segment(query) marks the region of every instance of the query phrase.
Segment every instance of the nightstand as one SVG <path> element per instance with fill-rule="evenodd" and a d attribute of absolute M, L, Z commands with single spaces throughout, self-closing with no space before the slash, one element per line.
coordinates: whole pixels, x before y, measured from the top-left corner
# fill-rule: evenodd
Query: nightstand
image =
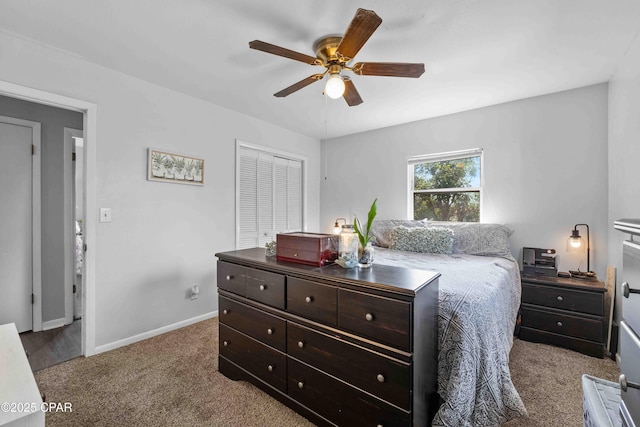
<path fill-rule="evenodd" d="M 528 341 L 551 344 L 571 349 L 592 356 L 602 358 L 604 353 L 605 332 L 604 307 L 604 294 L 606 290 L 603 283 L 596 280 L 585 280 L 566 278 L 522 275 L 522 309 L 521 326 L 519 338 Z"/>

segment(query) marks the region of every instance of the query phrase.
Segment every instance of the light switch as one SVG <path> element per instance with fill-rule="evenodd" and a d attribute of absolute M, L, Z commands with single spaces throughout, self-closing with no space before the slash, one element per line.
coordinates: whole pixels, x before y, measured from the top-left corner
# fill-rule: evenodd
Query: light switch
<path fill-rule="evenodd" d="M 102 223 L 107 223 L 111 222 L 112 218 L 111 208 L 100 208 L 100 216 L 99 221 Z"/>

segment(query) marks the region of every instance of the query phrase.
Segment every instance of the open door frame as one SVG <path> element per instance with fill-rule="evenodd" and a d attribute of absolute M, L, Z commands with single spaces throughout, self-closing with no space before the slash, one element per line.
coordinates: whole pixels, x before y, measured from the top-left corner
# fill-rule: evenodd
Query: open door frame
<path fill-rule="evenodd" d="M 85 223 L 84 237 L 87 247 L 84 260 L 85 283 L 83 306 L 82 348 L 82 354 L 88 356 L 96 354 L 95 331 L 95 264 L 96 230 L 97 216 L 89 213 L 97 213 L 96 190 L 97 115 L 97 105 L 89 102 L 33 88 L 18 85 L 0 80 L 0 94 L 11 97 L 83 113 L 83 136 L 85 145 L 84 154 L 85 173 L 84 178 L 84 201 Z"/>

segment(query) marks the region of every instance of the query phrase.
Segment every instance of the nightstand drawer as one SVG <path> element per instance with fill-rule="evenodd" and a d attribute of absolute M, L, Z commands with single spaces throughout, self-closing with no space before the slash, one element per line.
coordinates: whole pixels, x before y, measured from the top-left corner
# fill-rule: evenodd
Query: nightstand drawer
<path fill-rule="evenodd" d="M 354 427 L 363 426 L 406 426 L 411 425 L 411 414 L 395 407 L 309 366 L 288 357 L 288 394 L 296 400 L 314 411 L 321 414 L 327 419 L 336 425 Z"/>
<path fill-rule="evenodd" d="M 296 278 L 287 277 L 287 311 L 304 317 L 331 325 L 337 325 L 337 288 L 333 286 Z"/>
<path fill-rule="evenodd" d="M 597 342 L 603 342 L 603 320 L 586 317 L 572 315 L 554 310 L 546 310 L 522 304 L 522 326 L 541 330 Z"/>
<path fill-rule="evenodd" d="M 245 274 L 246 268 L 238 265 L 229 263 L 222 261 L 217 261 L 217 282 L 218 288 L 227 290 L 236 294 L 243 296 L 246 294 L 245 279 Z"/>
<path fill-rule="evenodd" d="M 247 267 L 246 272 L 246 297 L 283 310 L 285 307 L 285 276 L 280 274 L 272 273 Z"/>
<path fill-rule="evenodd" d="M 305 327 L 288 322 L 287 327 L 287 354 L 313 366 L 334 376 L 342 379 L 387 401 L 410 411 L 411 405 L 411 366 L 337 339 L 331 336 L 317 332 Z"/>
<path fill-rule="evenodd" d="M 286 394 L 287 379 L 286 366 L 286 355 L 263 344 L 223 324 L 219 324 L 219 354 L 227 359 L 232 361 L 269 384 Z"/>
<path fill-rule="evenodd" d="M 603 316 L 604 310 L 604 303 L 603 294 L 598 292 L 590 292 L 553 286 L 547 286 L 522 282 L 522 303 L 526 303 L 596 315 Z"/>
<path fill-rule="evenodd" d="M 219 321 L 281 351 L 286 351 L 286 321 L 282 319 L 220 295 L 219 298 Z"/>
<path fill-rule="evenodd" d="M 339 309 L 338 323 L 341 328 L 357 333 L 394 347 L 407 351 L 411 351 L 411 303 L 399 301 L 348 290 L 340 289 L 338 293 Z"/>

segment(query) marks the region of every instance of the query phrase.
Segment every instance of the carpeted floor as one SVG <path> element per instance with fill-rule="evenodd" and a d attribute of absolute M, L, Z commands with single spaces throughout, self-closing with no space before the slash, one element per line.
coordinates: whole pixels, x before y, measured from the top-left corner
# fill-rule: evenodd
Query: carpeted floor
<path fill-rule="evenodd" d="M 217 372 L 217 319 L 211 319 L 191 326 L 92 357 L 75 359 L 35 373 L 40 390 L 48 402 L 72 404 L 72 412 L 51 412 L 46 415 L 46 426 L 244 426 L 313 426 L 307 420 L 247 383 L 231 381 Z M 543 426 L 582 426 L 582 393 L 580 379 L 583 372 L 614 381 L 619 373 L 617 365 L 609 359 L 597 359 L 559 348 L 516 340 L 511 355 L 511 369 L 513 380 L 529 412 L 529 419 L 512 420 L 507 427 Z"/>

